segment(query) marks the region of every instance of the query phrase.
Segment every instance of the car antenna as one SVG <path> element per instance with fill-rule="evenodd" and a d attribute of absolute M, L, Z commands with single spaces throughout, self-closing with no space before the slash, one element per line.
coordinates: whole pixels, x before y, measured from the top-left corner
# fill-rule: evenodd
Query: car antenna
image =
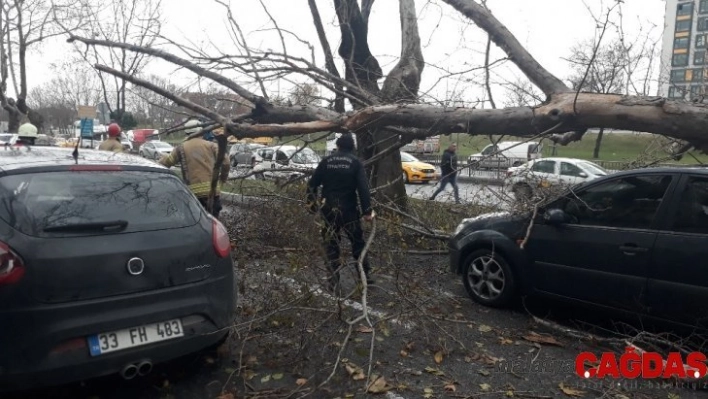
<path fill-rule="evenodd" d="M 78 164 L 78 155 L 79 155 L 78 151 L 80 143 L 81 143 L 82 137 L 80 136 L 75 147 L 73 153 L 72 151 L 72 155 L 74 159 L 76 164 Z"/>

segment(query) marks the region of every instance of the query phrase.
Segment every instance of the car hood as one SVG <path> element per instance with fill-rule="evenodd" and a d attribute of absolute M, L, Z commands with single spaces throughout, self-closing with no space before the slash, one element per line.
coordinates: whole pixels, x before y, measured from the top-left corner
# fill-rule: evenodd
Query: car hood
<path fill-rule="evenodd" d="M 457 236 L 466 235 L 472 232 L 482 230 L 494 230 L 499 232 L 508 236 L 515 236 L 522 232 L 523 226 L 530 216 L 528 213 L 523 213 L 513 214 L 507 211 L 501 212 L 494 212 L 482 214 L 475 217 L 463 219 L 457 227 L 453 236 Z"/>
<path fill-rule="evenodd" d="M 411 168 L 422 169 L 436 169 L 434 168 L 436 167 L 431 164 L 426 163 L 422 162 L 402 162 L 403 166 L 406 166 Z"/>

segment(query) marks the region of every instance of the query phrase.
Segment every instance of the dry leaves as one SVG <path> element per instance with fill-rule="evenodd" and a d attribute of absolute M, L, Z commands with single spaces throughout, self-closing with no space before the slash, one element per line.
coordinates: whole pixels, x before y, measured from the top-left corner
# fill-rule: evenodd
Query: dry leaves
<path fill-rule="evenodd" d="M 342 360 L 342 361 L 348 374 L 352 377 L 352 379 L 356 381 L 363 380 L 367 377 L 366 376 L 362 368 L 359 367 L 353 363 L 350 362 L 345 359 Z"/>
<path fill-rule="evenodd" d="M 434 359 L 435 363 L 440 364 L 443 360 L 443 352 L 441 351 L 437 351 L 434 355 Z"/>
<path fill-rule="evenodd" d="M 568 396 L 575 397 L 583 397 L 585 394 L 585 392 L 569 387 L 565 386 L 562 382 L 561 384 L 560 382 L 559 387 L 564 394 Z"/>
<path fill-rule="evenodd" d="M 235 396 L 231 393 L 227 393 L 222 395 L 221 395 L 216 398 L 218 399 L 235 399 Z"/>
<path fill-rule="evenodd" d="M 456 391 L 456 387 L 454 383 L 453 381 L 453 383 L 449 383 L 444 386 L 444 389 L 445 391 L 454 392 Z"/>
<path fill-rule="evenodd" d="M 432 374 L 438 376 L 443 376 L 446 374 L 440 370 L 436 369 L 432 367 L 427 367 L 424 369 L 427 373 Z"/>
<path fill-rule="evenodd" d="M 296 385 L 301 386 L 305 385 L 308 381 L 308 380 L 304 378 L 300 378 L 296 380 Z"/>
<path fill-rule="evenodd" d="M 492 327 L 491 327 L 487 325 L 480 325 L 477 330 L 483 333 L 491 332 L 493 330 Z"/>
<path fill-rule="evenodd" d="M 375 394 L 380 393 L 384 393 L 393 388 L 393 386 L 389 385 L 383 376 L 379 376 L 373 375 L 371 379 L 372 381 L 370 385 L 368 386 L 367 391 Z"/>
<path fill-rule="evenodd" d="M 536 343 L 543 344 L 560 346 L 564 346 L 552 336 L 546 335 L 541 335 L 532 331 L 523 337 L 525 340 Z"/>
<path fill-rule="evenodd" d="M 479 384 L 479 386 L 481 390 L 486 392 L 490 390 L 491 389 L 491 385 L 486 383 L 481 383 L 483 384 Z"/>
<path fill-rule="evenodd" d="M 514 343 L 514 341 L 510 339 L 504 337 L 500 337 L 500 344 L 503 345 L 510 345 Z"/>
<path fill-rule="evenodd" d="M 434 392 L 433 389 L 429 388 L 425 388 L 423 397 L 426 398 L 430 398 L 432 397 Z"/>
<path fill-rule="evenodd" d="M 372 333 L 373 331 L 373 329 L 372 328 L 368 326 L 360 325 L 357 329 L 356 331 L 362 333 Z"/>

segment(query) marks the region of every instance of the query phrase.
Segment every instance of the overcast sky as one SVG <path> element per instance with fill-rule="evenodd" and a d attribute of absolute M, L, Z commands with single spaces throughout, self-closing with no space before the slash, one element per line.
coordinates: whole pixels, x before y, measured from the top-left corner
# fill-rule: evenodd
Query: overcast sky
<path fill-rule="evenodd" d="M 564 61 L 573 45 L 579 41 L 596 37 L 599 31 L 593 15 L 603 19 L 608 8 L 615 0 L 488 0 L 488 5 L 496 17 L 508 28 L 542 65 L 562 79 L 569 75 L 568 61 Z M 457 91 L 467 101 L 474 101 L 484 95 L 475 83 L 480 81 L 480 73 L 472 72 L 437 81 L 445 74 L 473 68 L 482 64 L 486 36 L 455 10 L 438 0 L 416 0 L 426 68 L 421 91 L 435 98 L 449 97 Z M 240 52 L 232 42 L 224 7 L 210 0 L 163 0 L 165 22 L 162 34 L 178 42 L 195 44 L 205 48 L 216 47 L 227 54 Z M 395 64 L 401 45 L 397 0 L 376 0 L 370 20 L 369 41 L 371 49 L 386 72 Z M 281 41 L 259 0 L 232 0 L 231 5 L 234 17 L 246 35 L 250 47 L 282 51 Z M 314 45 L 317 64 L 324 65 L 323 57 L 306 0 L 262 0 L 281 28 Z M 662 33 L 665 4 L 664 0 L 624 0 L 621 6 L 623 28 L 629 41 L 647 32 L 658 38 Z M 41 51 L 30 54 L 30 88 L 51 79 L 48 65 L 65 57 L 73 48 L 61 40 L 42 46 Z M 170 77 L 178 84 L 192 84 L 194 75 L 182 72 L 162 61 L 156 60 L 151 62 L 146 71 Z M 339 33 L 331 0 L 317 0 L 334 51 L 339 44 Z M 493 82 L 500 83 L 512 80 L 521 74 L 508 63 L 494 69 Z M 292 35 L 285 33 L 289 54 L 310 58 L 311 51 Z M 616 26 L 610 26 L 603 41 L 611 41 L 616 35 Z M 285 95 L 291 84 L 282 80 L 280 89 Z M 495 48 L 492 60 L 503 57 L 503 53 Z M 496 85 L 495 96 L 504 96 L 504 89 Z M 615 24 L 621 20 L 616 12 L 611 19 Z M 269 84 L 269 90 L 277 92 L 278 84 Z M 233 75 L 242 82 L 246 82 L 243 77 Z"/>

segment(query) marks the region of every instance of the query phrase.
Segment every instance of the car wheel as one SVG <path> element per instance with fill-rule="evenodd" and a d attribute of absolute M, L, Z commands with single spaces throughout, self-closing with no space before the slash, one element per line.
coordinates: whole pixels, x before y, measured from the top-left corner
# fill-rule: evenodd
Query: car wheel
<path fill-rule="evenodd" d="M 140 151 L 139 155 L 142 157 L 145 157 L 145 155 L 143 151 Z"/>
<path fill-rule="evenodd" d="M 236 160 L 234 159 L 232 159 L 231 162 L 231 166 L 233 167 L 237 167 L 237 163 L 238 164 Z"/>
<path fill-rule="evenodd" d="M 261 172 L 255 174 L 255 178 L 259 180 L 265 180 L 265 177 L 263 173 Z"/>
<path fill-rule="evenodd" d="M 410 181 L 409 180 L 407 172 L 404 171 L 402 174 L 402 176 L 404 184 L 409 184 Z"/>
<path fill-rule="evenodd" d="M 464 286 L 469 296 L 476 302 L 486 306 L 495 307 L 502 307 L 510 304 L 516 294 L 516 287 L 514 275 L 509 265 L 501 254 L 491 249 L 482 249 L 475 251 L 466 258 L 462 272 Z"/>
<path fill-rule="evenodd" d="M 515 186 L 512 191 L 514 195 L 517 200 L 529 200 L 533 197 L 533 192 L 531 188 L 528 184 L 520 184 Z"/>
<path fill-rule="evenodd" d="M 160 159 L 160 157 L 158 153 L 155 153 L 154 155 L 154 159 L 157 161 L 161 160 Z"/>

